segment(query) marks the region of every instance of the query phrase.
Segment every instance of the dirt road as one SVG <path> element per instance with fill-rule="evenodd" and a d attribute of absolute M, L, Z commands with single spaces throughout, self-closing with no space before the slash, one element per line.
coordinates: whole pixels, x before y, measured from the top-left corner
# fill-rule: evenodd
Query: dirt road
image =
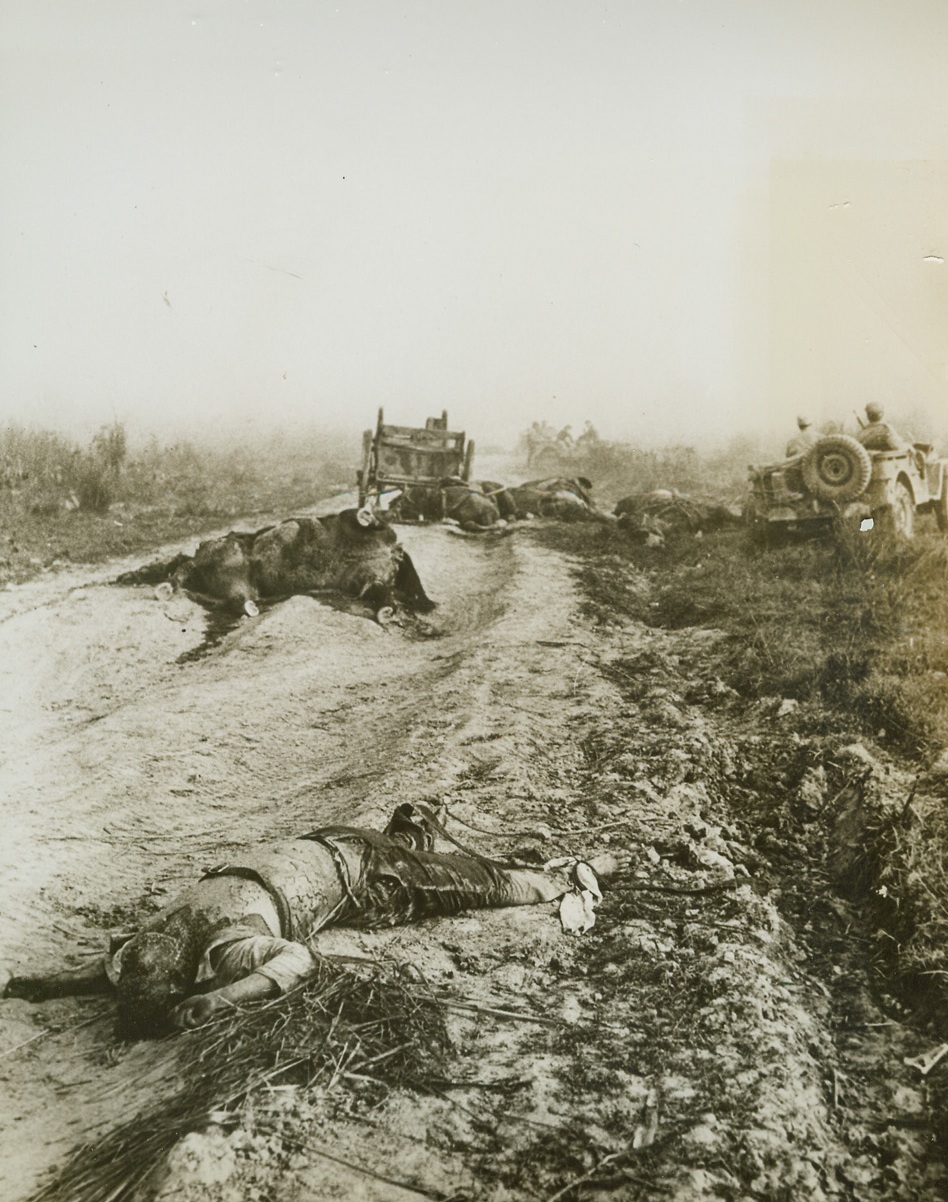
<path fill-rule="evenodd" d="M 452 1021 L 463 1085 L 435 1099 L 397 1093 L 368 1117 L 276 1096 L 269 1102 L 350 1166 L 234 1133 L 216 1178 L 200 1148 L 175 1171 L 168 1198 L 459 1197 L 500 1199 L 596 1196 L 658 1198 L 936 1198 L 940 1169 L 927 1137 L 924 1084 L 901 1060 L 920 1051 L 918 1037 L 876 1006 L 840 931 L 857 916 L 813 913 L 824 951 L 818 958 L 774 904 L 784 883 L 749 848 L 755 834 L 722 810 L 715 787 L 742 774 L 748 739 L 779 738 L 779 717 L 762 714 L 760 731 L 735 726 L 721 691 L 700 667 L 714 631 L 654 631 L 629 623 L 591 625 L 566 561 L 523 531 L 478 542 L 440 527 L 400 530 L 437 610 L 425 637 L 414 626 L 387 629 L 309 598 L 294 598 L 240 624 L 209 646 L 205 613 L 189 601 L 105 584 L 125 563 L 79 577 L 52 576 L 0 596 L 3 839 L 0 845 L 0 965 L 12 973 L 55 966 L 101 947 L 103 932 L 129 927 L 187 881 L 241 846 L 329 822 L 382 825 L 395 802 L 435 797 L 447 801 L 457 835 L 488 854 L 530 853 L 539 858 L 631 843 L 639 854 L 637 874 L 608 895 L 595 930 L 581 939 L 565 935 L 547 907 L 451 919 L 379 935 L 332 932 L 326 950 L 398 955 L 475 1005 L 526 1009 L 546 1023 L 457 1015 Z M 35 1007 L 13 1000 L 0 1007 L 0 1197 L 24 1200 L 77 1140 L 94 1136 L 142 1104 L 164 1048 L 115 1045 L 104 1003 L 65 1001 Z M 637 700 L 617 684 L 616 665 L 638 664 Z"/>

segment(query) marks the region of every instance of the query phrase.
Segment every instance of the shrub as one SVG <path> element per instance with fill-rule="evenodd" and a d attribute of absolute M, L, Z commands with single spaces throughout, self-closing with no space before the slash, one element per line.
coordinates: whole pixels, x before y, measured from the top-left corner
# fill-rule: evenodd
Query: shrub
<path fill-rule="evenodd" d="M 99 460 L 106 466 L 108 470 L 117 475 L 125 462 L 127 454 L 127 435 L 123 424 L 115 421 L 110 425 L 102 427 L 92 440 L 91 449 L 93 457 Z"/>
<path fill-rule="evenodd" d="M 115 471 L 93 451 L 78 453 L 73 465 L 71 475 L 72 491 L 79 509 L 87 512 L 100 513 L 106 512 L 114 499 Z"/>

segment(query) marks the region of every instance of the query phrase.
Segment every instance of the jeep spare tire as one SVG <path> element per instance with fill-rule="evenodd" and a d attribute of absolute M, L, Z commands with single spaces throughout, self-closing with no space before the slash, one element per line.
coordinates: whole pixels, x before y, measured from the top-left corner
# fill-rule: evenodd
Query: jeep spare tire
<path fill-rule="evenodd" d="M 839 502 L 851 501 L 863 493 L 869 484 L 872 470 L 870 457 L 866 449 L 855 439 L 846 434 L 824 436 L 818 440 L 803 460 L 801 467 L 804 483 L 810 492 L 821 499 Z"/>

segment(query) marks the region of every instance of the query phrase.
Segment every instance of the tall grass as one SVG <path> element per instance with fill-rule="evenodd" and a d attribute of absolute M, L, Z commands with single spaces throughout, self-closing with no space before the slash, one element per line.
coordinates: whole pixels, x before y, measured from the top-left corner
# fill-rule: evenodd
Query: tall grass
<path fill-rule="evenodd" d="M 153 438 L 138 447 L 132 446 L 121 422 L 104 427 L 84 446 L 54 433 L 11 425 L 0 427 L 0 582 L 22 580 L 58 560 L 92 562 L 214 528 L 238 518 L 283 514 L 308 507 L 319 498 L 353 480 L 357 449 L 338 437 L 257 437 L 252 445 L 201 444 L 184 441 L 166 445 Z"/>
<path fill-rule="evenodd" d="M 832 708 L 860 730 L 906 754 L 925 757 L 948 745 L 948 540 L 931 530 L 908 545 L 858 533 L 765 551 L 753 550 L 740 531 L 726 531 L 702 541 L 684 538 L 660 549 L 625 545 L 621 531 L 599 535 L 597 555 L 584 556 L 580 571 L 593 607 L 601 613 L 620 612 L 649 624 L 673 629 L 694 626 L 716 626 L 727 636 L 712 654 L 722 679 L 748 700 L 777 695 Z M 642 577 L 629 574 L 628 567 L 647 575 L 647 588 L 641 587 Z"/>

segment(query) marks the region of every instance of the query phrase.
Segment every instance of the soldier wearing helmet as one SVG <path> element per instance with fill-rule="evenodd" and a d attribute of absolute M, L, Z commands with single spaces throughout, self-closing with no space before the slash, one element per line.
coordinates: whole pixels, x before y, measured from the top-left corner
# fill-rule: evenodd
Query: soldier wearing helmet
<path fill-rule="evenodd" d="M 802 455 L 813 446 L 818 436 L 814 431 L 811 420 L 805 416 L 797 416 L 798 433 L 788 441 L 785 453 L 786 458 L 794 458 Z"/>
<path fill-rule="evenodd" d="M 878 403 L 870 402 L 865 407 L 867 422 L 856 435 L 857 439 L 869 451 L 903 451 L 907 449 L 907 443 L 884 418 L 885 414 L 884 408 Z"/>

